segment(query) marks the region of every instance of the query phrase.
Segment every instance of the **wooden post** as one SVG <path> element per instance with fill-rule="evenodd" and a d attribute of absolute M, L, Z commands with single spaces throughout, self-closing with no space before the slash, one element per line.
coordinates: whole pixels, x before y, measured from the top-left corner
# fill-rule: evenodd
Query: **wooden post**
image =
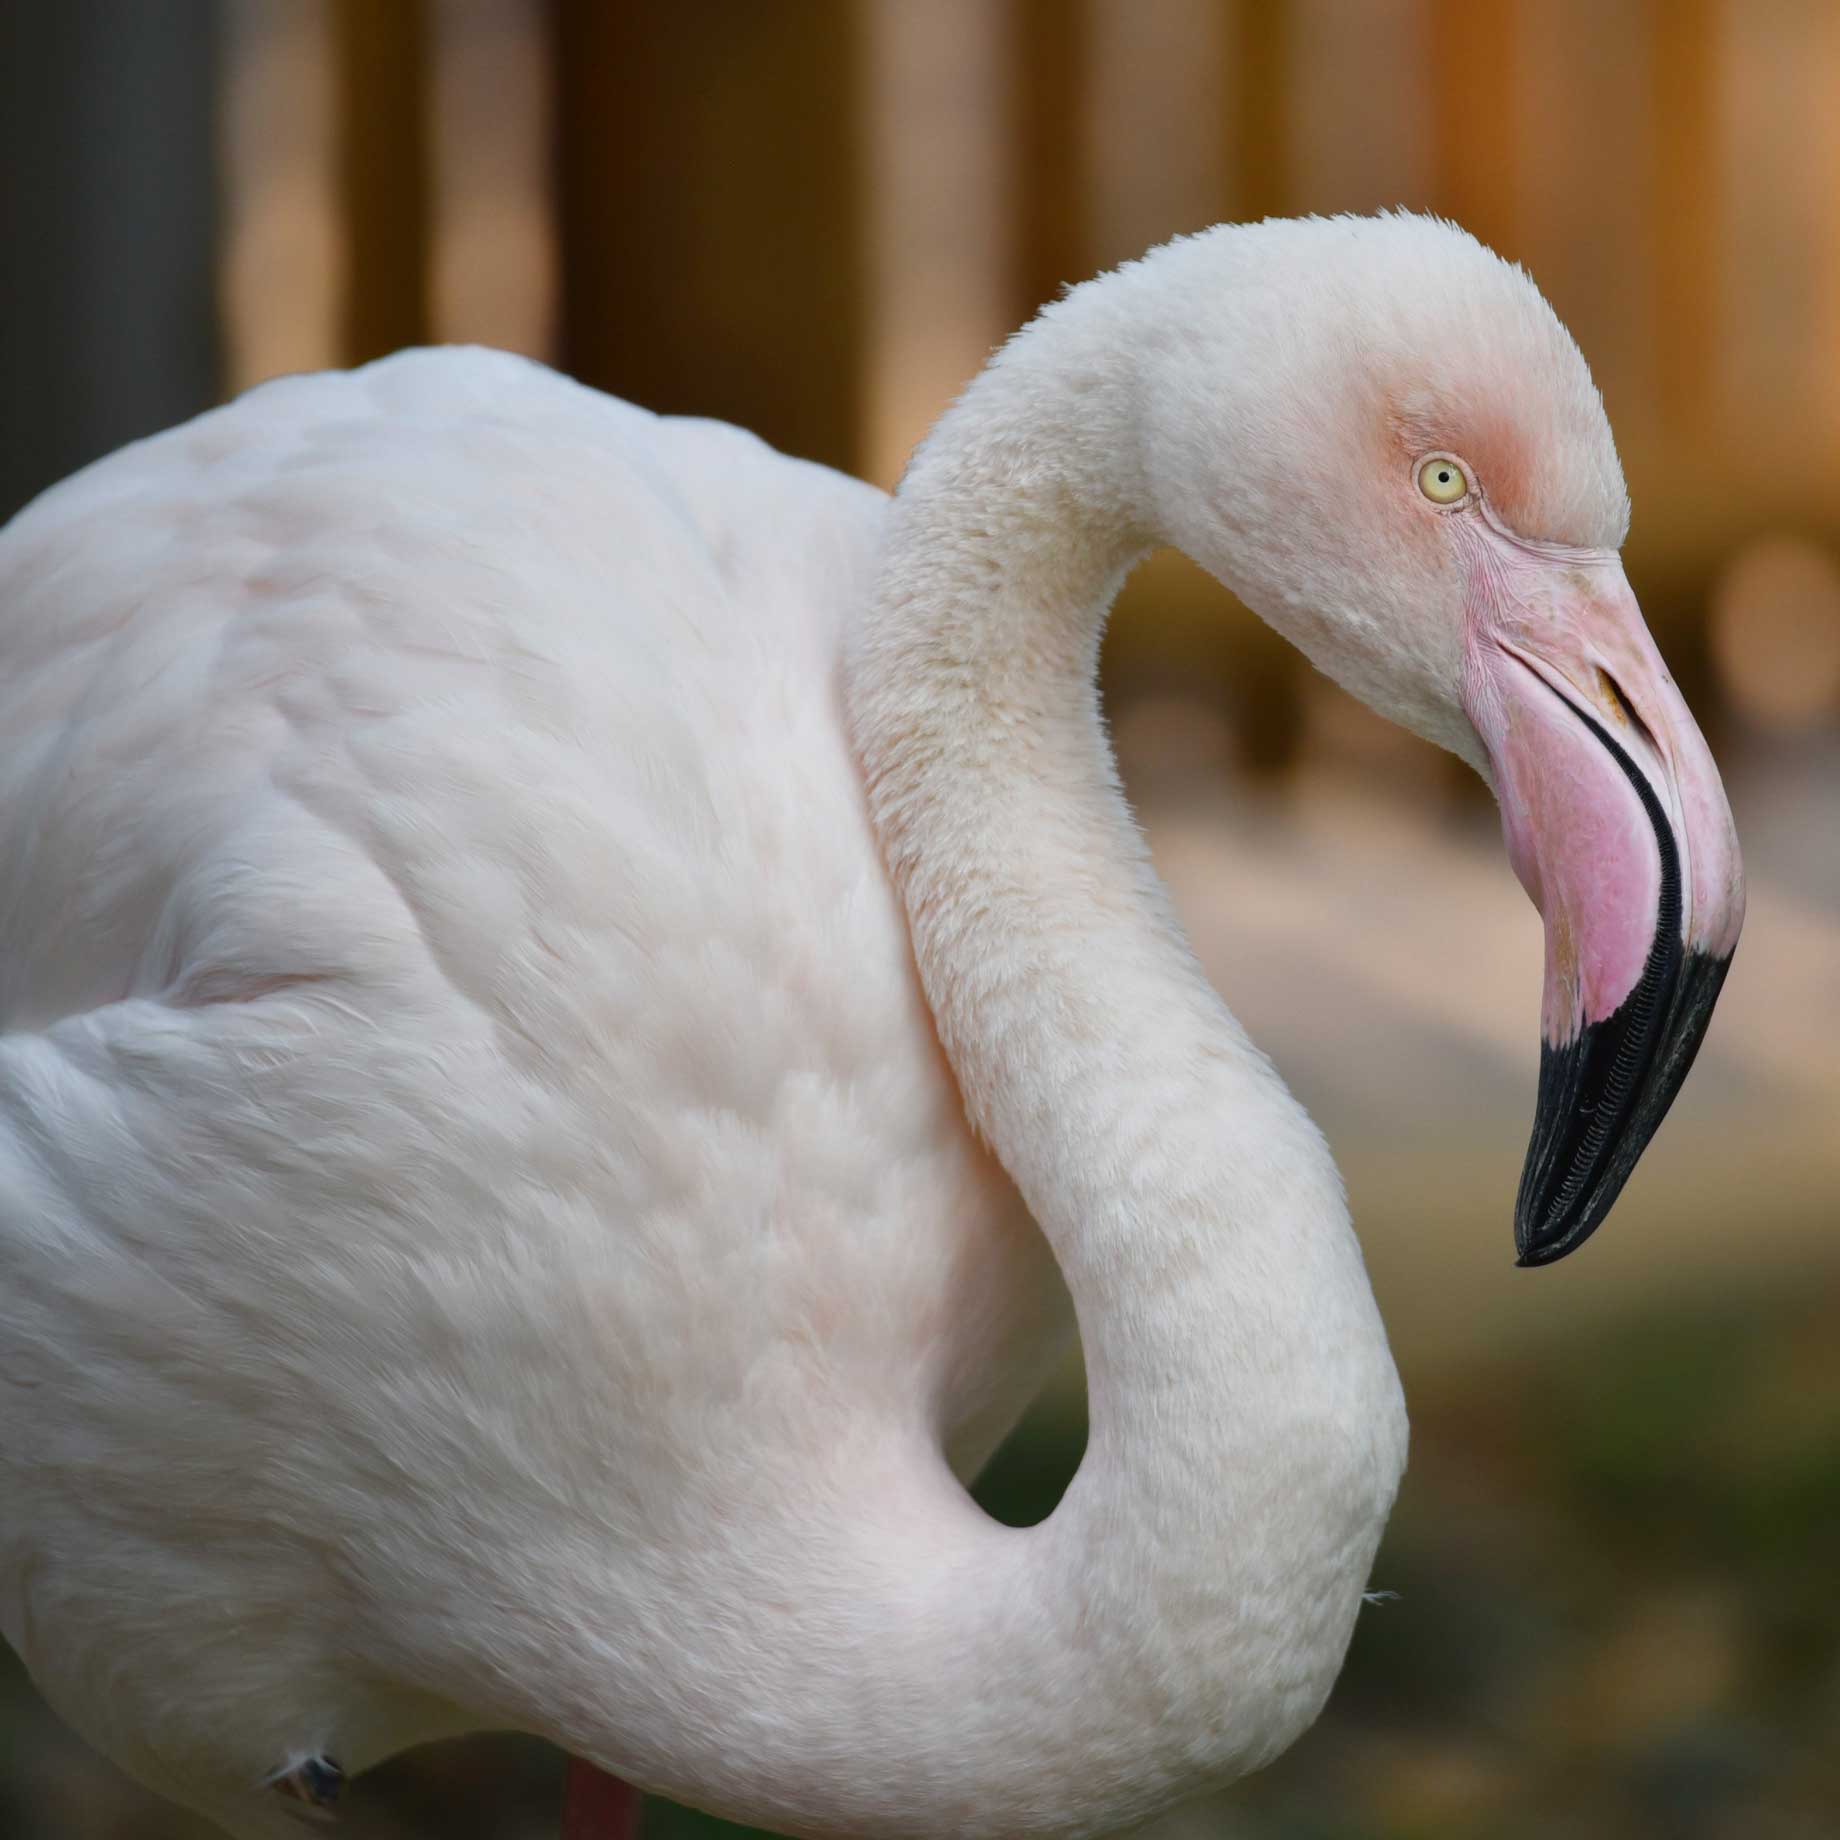
<path fill-rule="evenodd" d="M 1086 130 L 1086 71 L 1090 34 L 1083 7 L 1074 0 L 1009 0 L 1011 115 L 1014 151 L 1012 228 L 1014 319 L 1018 325 L 1089 273 L 1086 207 L 1090 169 Z"/>
<path fill-rule="evenodd" d="M 357 364 L 430 339 L 431 169 L 427 102 L 429 46 L 423 0 L 335 0 L 334 14 L 339 202 L 347 244 L 347 271 L 340 323 L 340 356 L 345 364 Z"/>
<path fill-rule="evenodd" d="M 1292 31 L 1287 0 L 1239 0 L 1228 41 L 1231 61 L 1228 92 L 1234 101 L 1226 124 L 1231 214 L 1244 222 L 1286 213 L 1290 206 L 1293 162 L 1290 140 L 1292 128 Z"/>
<path fill-rule="evenodd" d="M 1715 0 L 1651 0 L 1649 29 L 1653 78 L 1654 166 L 1653 214 L 1656 243 L 1651 319 L 1662 425 L 1675 435 L 1704 435 L 1716 383 L 1714 353 L 1718 281 Z"/>
<path fill-rule="evenodd" d="M 1510 260 L 1519 258 L 1515 240 L 1517 125 L 1515 118 L 1515 0 L 1430 0 L 1430 32 L 1433 73 L 1434 206 Z"/>
<path fill-rule="evenodd" d="M 853 469 L 859 460 L 866 276 L 859 120 L 862 67 L 855 0 L 674 0 L 669 4 L 614 4 L 607 0 L 550 0 L 556 112 L 555 171 L 560 233 L 560 359 L 576 377 L 661 411 L 716 416 L 746 425 L 788 452 Z"/>
<path fill-rule="evenodd" d="M 23 0 L 0 8 L 0 69 L 8 74 L 8 95 L 0 110 L 0 440 L 0 520 L 56 479 L 119 445 L 208 408 L 219 392 L 220 354 L 216 289 L 217 173 L 213 134 L 218 16 L 212 0 L 170 0 L 157 7 Z"/>

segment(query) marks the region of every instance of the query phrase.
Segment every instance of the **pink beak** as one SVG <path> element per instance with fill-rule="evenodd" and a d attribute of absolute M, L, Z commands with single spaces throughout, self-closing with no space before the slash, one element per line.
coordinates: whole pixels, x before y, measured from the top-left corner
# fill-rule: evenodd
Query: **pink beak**
<path fill-rule="evenodd" d="M 1546 924 L 1542 1062 L 1535 1123 L 1517 1205 L 1516 1242 L 1521 1264 L 1547 1264 L 1579 1246 L 1603 1219 L 1686 1077 L 1703 1037 L 1743 921 L 1743 875 L 1730 809 L 1707 746 L 1654 645 L 1615 555 L 1525 545 L 1486 519 L 1469 527 L 1474 547 L 1463 701 L 1492 765 L 1510 859 Z"/>

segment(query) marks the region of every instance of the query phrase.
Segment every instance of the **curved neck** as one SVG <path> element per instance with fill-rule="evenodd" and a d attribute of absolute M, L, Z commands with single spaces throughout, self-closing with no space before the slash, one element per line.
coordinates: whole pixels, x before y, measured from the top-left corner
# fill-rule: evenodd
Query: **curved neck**
<path fill-rule="evenodd" d="M 1125 806 L 1097 708 L 1096 657 L 1105 615 L 1125 572 L 1166 527 L 1146 486 L 1141 307 L 1125 271 L 1072 294 L 1005 349 L 925 444 L 893 505 L 876 593 L 851 641 L 845 692 L 874 822 L 906 907 L 921 979 L 971 1117 L 1005 1163 L 1064 1269 L 1086 1350 L 1092 1428 L 1086 1460 L 1054 1515 L 1026 1532 L 990 1522 L 949 1471 L 930 1420 L 853 1419 L 790 1500 L 776 1473 L 759 1474 L 758 1521 L 740 1556 L 699 1548 L 617 1568 L 595 1560 L 609 1537 L 589 1502 L 583 1538 L 519 1555 L 544 1580 L 519 1594 L 539 1615 L 458 1616 L 475 1702 L 627 1778 L 788 1834 L 999 1837 L 1106 1833 L 1271 1759 L 1314 1719 L 1339 1667 L 1405 1453 L 1400 1392 L 1331 1161 L 1319 1135 L 1201 976 Z M 731 1513 L 740 1474 L 722 1478 Z"/>
<path fill-rule="evenodd" d="M 921 449 L 893 507 L 881 577 L 849 661 L 849 706 L 876 829 L 906 905 L 921 979 L 972 1118 L 997 1151 L 1052 1245 L 1074 1297 L 1087 1357 L 1093 1431 L 1087 1459 L 1059 1511 L 1032 1534 L 994 1537 L 953 1575 L 987 1582 L 930 1610 L 951 1623 L 935 1677 L 939 1694 L 975 1697 L 989 1723 L 998 1669 L 1029 1731 L 980 1732 L 963 1740 L 998 1770 L 1005 1754 L 1035 1757 L 1050 1733 L 1098 1827 L 1133 1813 L 1094 1785 L 1146 1779 L 1162 1759 L 1170 1788 L 1256 1768 L 1308 1725 L 1337 1671 L 1405 1453 L 1399 1390 L 1333 1166 L 1318 1133 L 1208 985 L 1176 923 L 1122 796 L 1098 711 L 1095 672 L 1102 623 L 1124 574 L 1162 530 L 1137 459 L 1157 433 L 1141 424 L 1140 339 L 1121 338 L 1109 290 L 1136 284 L 1129 274 L 1090 284 L 1042 317 L 1001 354 Z"/>

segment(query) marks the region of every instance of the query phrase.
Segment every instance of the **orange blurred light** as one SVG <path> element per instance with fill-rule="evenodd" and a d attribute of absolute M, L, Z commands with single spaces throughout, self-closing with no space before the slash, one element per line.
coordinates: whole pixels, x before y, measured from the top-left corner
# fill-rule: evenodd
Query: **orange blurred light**
<path fill-rule="evenodd" d="M 548 194 L 551 129 L 541 0 L 446 0 L 431 12 L 435 107 L 434 181 L 436 222 L 433 283 L 435 334 L 441 341 L 484 344 L 540 358 L 551 357 L 557 263 Z"/>

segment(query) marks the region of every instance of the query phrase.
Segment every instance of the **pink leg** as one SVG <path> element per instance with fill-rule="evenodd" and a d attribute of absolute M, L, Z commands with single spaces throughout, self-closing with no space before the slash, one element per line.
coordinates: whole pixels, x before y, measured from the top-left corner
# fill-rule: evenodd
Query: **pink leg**
<path fill-rule="evenodd" d="M 561 1840 L 639 1840 L 641 1798 L 638 1792 L 625 1783 L 579 1760 L 570 1759 L 567 1774 Z"/>

